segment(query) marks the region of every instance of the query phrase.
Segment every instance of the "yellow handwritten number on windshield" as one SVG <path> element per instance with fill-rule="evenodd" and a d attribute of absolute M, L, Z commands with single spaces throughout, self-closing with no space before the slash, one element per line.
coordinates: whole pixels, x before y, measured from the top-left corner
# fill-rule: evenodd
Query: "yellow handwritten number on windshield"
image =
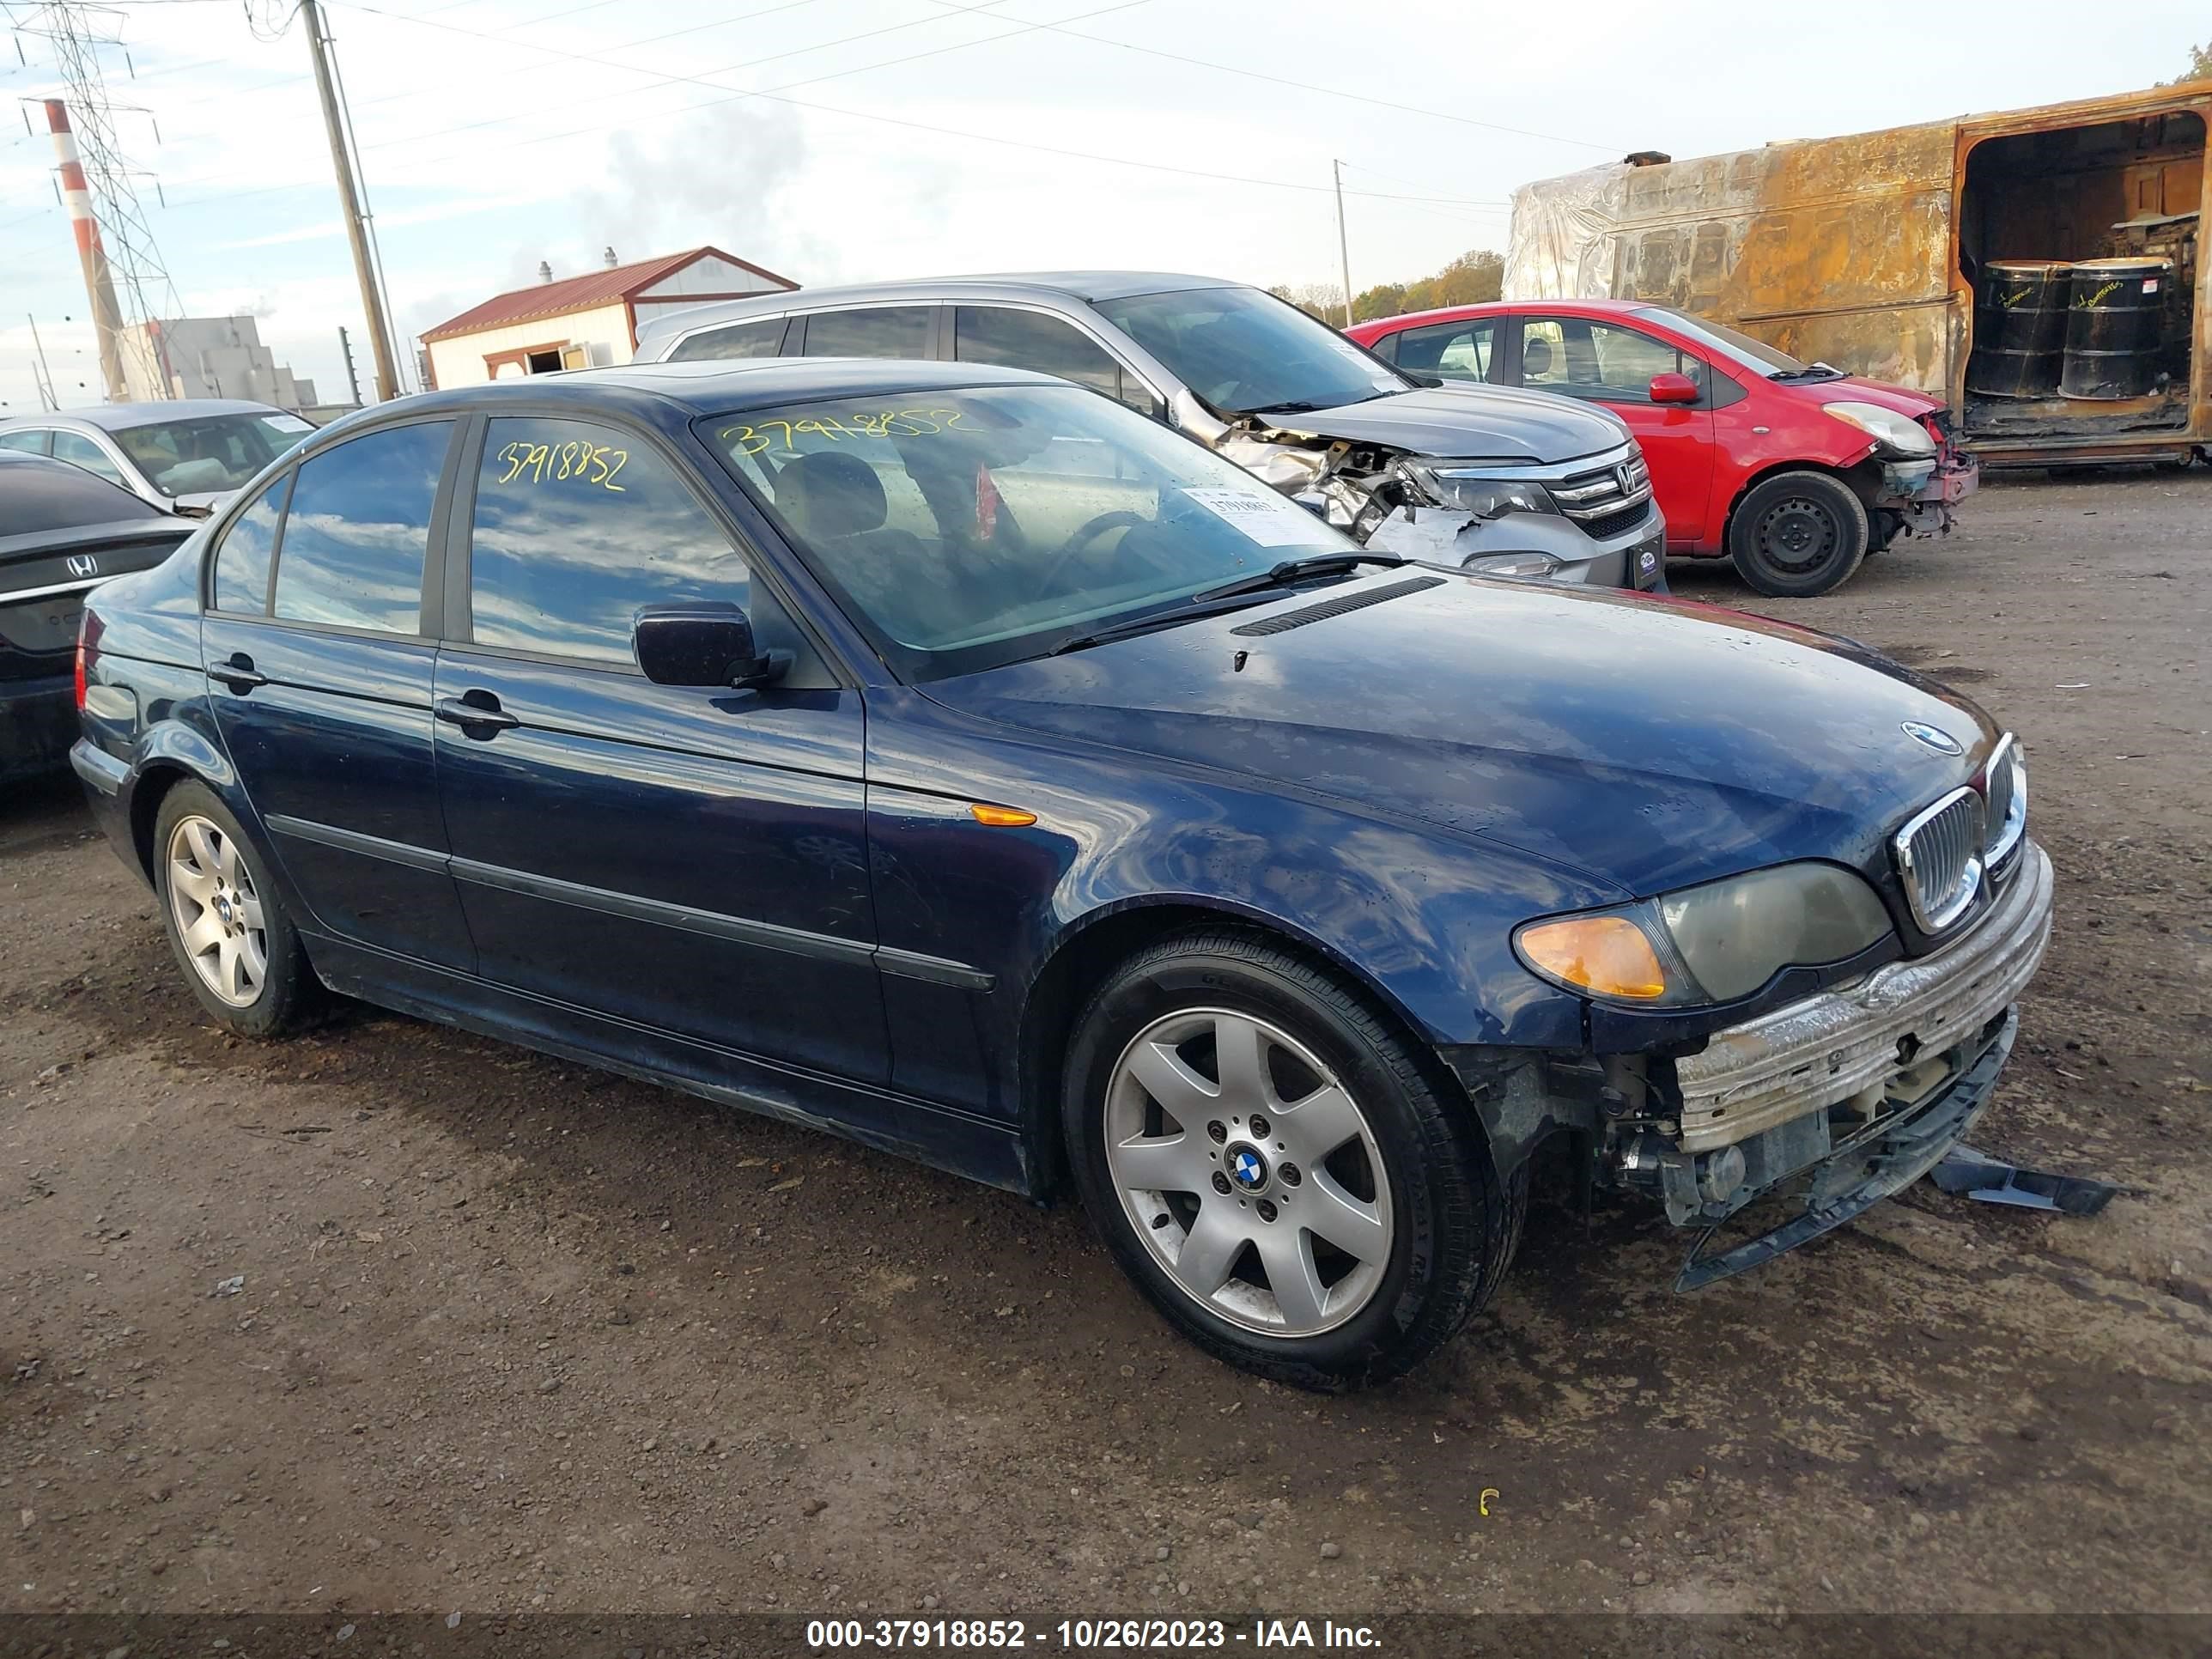
<path fill-rule="evenodd" d="M 833 443 L 855 436 L 882 438 L 927 435 L 958 428 L 962 410 L 939 408 L 872 411 L 848 411 L 842 415 L 822 415 L 793 422 L 779 419 L 764 420 L 757 425 L 736 425 L 722 429 L 719 436 L 747 458 L 778 447 L 787 453 L 798 448 L 793 437 L 802 434 L 823 436 Z"/>
<path fill-rule="evenodd" d="M 573 482 L 623 493 L 627 488 L 612 481 L 627 463 L 627 450 L 572 440 L 556 446 L 516 441 L 506 445 L 495 459 L 506 465 L 507 471 L 493 482 L 501 486 L 524 480 L 532 483 Z"/>

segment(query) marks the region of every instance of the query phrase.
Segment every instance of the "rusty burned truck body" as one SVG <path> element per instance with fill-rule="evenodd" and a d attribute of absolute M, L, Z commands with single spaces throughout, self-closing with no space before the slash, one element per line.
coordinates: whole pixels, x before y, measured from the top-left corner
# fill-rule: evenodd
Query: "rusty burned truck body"
<path fill-rule="evenodd" d="M 2188 458 L 2212 445 L 2212 363 L 2207 361 L 2209 294 L 2197 256 L 2212 80 L 2173 87 L 1677 161 L 1651 152 L 1516 190 L 1504 287 L 1509 300 L 1619 297 L 1665 303 L 1734 325 L 1800 358 L 1925 392 L 1947 404 L 1953 428 L 1984 464 L 2038 465 Z"/>

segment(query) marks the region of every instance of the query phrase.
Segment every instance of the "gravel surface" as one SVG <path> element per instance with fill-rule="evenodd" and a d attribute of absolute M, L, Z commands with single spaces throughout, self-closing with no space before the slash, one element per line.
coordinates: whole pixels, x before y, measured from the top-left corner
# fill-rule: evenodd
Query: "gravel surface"
<path fill-rule="evenodd" d="M 1833 599 L 1757 607 L 1854 635 L 1969 690 L 2022 732 L 2032 762 L 2035 829 L 2059 869 L 2058 924 L 2011 1069 L 1978 1141 L 2026 1162 L 2108 1177 L 2128 1189 L 2096 1220 L 2039 1217 L 1912 1190 L 1826 1241 L 1691 1298 L 1668 1291 L 1680 1244 L 1643 1212 L 1539 1212 L 1498 1302 L 1443 1358 L 1399 1387 L 1342 1401 L 1277 1390 L 1215 1364 L 1168 1335 L 1088 1240 L 1084 1222 L 821 1137 L 398 1017 L 357 1008 L 289 1044 L 241 1043 L 197 1018 L 143 892 L 92 833 L 71 786 L 13 792 L 0 823 L 0 1610 L 781 1610 L 1031 1614 L 1514 1609 L 2207 1609 L 2202 1540 L 2212 1535 L 2212 1211 L 2204 1145 L 2212 1090 L 2212 775 L 2205 624 L 2212 609 L 2212 475 L 2197 471 L 1989 487 L 1952 538 L 1877 556 Z M 1723 605 L 1755 603 L 1725 571 L 1675 569 L 1678 592 Z"/>

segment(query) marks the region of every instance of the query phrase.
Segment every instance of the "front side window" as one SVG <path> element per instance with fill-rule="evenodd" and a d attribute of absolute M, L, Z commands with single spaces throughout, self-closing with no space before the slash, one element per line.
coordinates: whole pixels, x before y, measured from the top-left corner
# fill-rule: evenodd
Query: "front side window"
<path fill-rule="evenodd" d="M 934 307 L 927 306 L 860 308 L 814 313 L 807 319 L 805 355 L 810 357 L 840 357 L 928 359 L 931 355 L 931 336 Z"/>
<path fill-rule="evenodd" d="M 787 326 L 787 319 L 780 317 L 705 331 L 684 339 L 670 354 L 669 362 L 714 361 L 773 357 L 779 354 Z"/>
<path fill-rule="evenodd" d="M 440 421 L 387 428 L 355 438 L 307 461 L 299 469 L 284 523 L 272 610 L 279 618 L 410 635 L 419 633 L 422 585 L 432 513 L 453 422 Z"/>
<path fill-rule="evenodd" d="M 1236 465 L 1121 405 L 1074 387 L 1035 385 L 926 392 L 736 412 L 700 422 L 700 428 L 887 660 L 912 679 L 939 678 L 1033 656 L 1114 622 L 1176 606 L 1206 590 L 1304 556 L 1355 551 L 1351 541 Z"/>
<path fill-rule="evenodd" d="M 268 610 L 270 571 L 286 492 L 292 480 L 289 473 L 273 482 L 254 501 L 232 521 L 216 553 L 210 592 L 215 609 L 236 614 L 264 615 Z"/>
<path fill-rule="evenodd" d="M 494 419 L 489 422 L 471 525 L 470 582 L 473 641 L 488 647 L 635 665 L 632 631 L 636 613 L 646 606 L 706 600 L 750 605 L 749 568 L 669 464 L 642 439 L 618 429 L 565 419 Z"/>
<path fill-rule="evenodd" d="M 1661 374 L 1683 373 L 1698 379 L 1704 366 L 1669 344 L 1638 331 L 1583 319 L 1529 319 L 1523 325 L 1522 380 L 1524 386 L 1557 393 L 1613 403 L 1649 404 L 1650 379 Z"/>
<path fill-rule="evenodd" d="M 1496 319 L 1486 318 L 1409 329 L 1392 337 L 1395 348 L 1391 359 L 1403 368 L 1459 380 L 1484 381 L 1489 378 Z"/>
<path fill-rule="evenodd" d="M 1017 368 L 1051 374 L 1119 398 L 1122 398 L 1121 365 L 1094 341 L 1066 321 L 1038 313 L 1000 307 L 961 306 L 955 308 L 955 356 L 958 361 Z"/>
<path fill-rule="evenodd" d="M 1172 291 L 1099 301 L 1096 308 L 1214 409 L 1226 414 L 1305 412 L 1364 402 L 1408 390 L 1408 383 L 1360 347 L 1297 307 L 1257 289 L 1232 286 Z"/>
<path fill-rule="evenodd" d="M 77 433 L 57 430 L 53 437 L 53 457 L 78 466 L 112 483 L 127 487 L 125 477 L 109 456 L 93 441 Z"/>
<path fill-rule="evenodd" d="M 272 410 L 264 413 L 240 413 L 155 422 L 115 431 L 114 440 L 155 489 L 167 496 L 234 490 L 315 429 L 297 416 Z"/>

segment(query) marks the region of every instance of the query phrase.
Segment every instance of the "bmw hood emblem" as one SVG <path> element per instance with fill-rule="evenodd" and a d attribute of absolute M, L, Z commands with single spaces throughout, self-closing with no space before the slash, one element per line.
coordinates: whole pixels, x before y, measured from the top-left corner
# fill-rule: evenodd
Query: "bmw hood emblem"
<path fill-rule="evenodd" d="M 1919 721 L 1905 721 L 1900 727 L 1908 735 L 1924 746 L 1940 754 L 1954 757 L 1964 753 L 1963 744 L 1940 729 Z"/>

